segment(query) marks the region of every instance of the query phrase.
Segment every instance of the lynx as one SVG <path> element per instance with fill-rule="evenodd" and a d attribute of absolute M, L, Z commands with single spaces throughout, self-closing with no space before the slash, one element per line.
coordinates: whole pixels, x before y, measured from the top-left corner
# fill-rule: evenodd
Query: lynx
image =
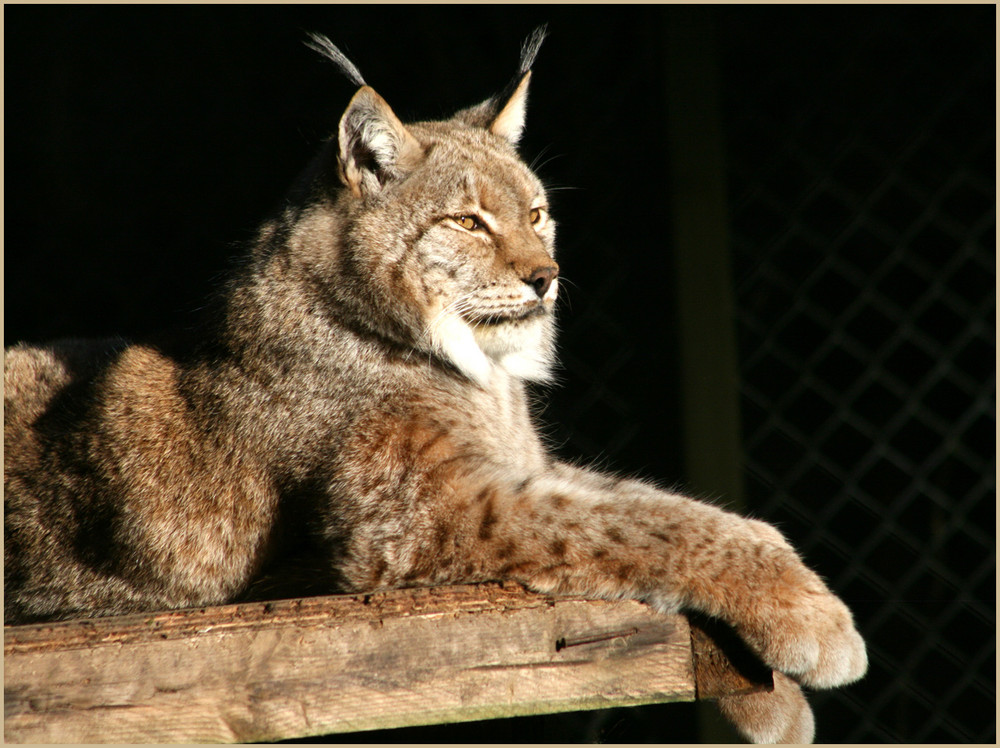
<path fill-rule="evenodd" d="M 525 383 L 548 380 L 554 359 L 554 310 L 560 282 L 554 251 L 555 225 L 542 183 L 518 156 L 531 71 L 544 31 L 540 29 L 524 44 L 519 71 L 504 92 L 445 120 L 404 124 L 327 38 L 315 36 L 312 43 L 359 85 L 332 137 L 291 190 L 281 212 L 264 224 L 193 340 L 163 339 L 142 343 L 67 340 L 44 346 L 15 345 L 5 357 L 5 619 L 8 624 L 222 603 L 242 598 L 303 546 L 312 554 L 311 576 L 322 593 L 511 579 L 543 593 L 641 599 L 663 612 L 697 611 L 726 621 L 776 674 L 774 692 L 722 699 L 721 710 L 754 741 L 810 741 L 814 720 L 799 685 L 823 688 L 853 682 L 867 670 L 866 649 L 849 612 L 773 526 L 635 481 L 560 462 L 547 454 L 530 416 Z"/>

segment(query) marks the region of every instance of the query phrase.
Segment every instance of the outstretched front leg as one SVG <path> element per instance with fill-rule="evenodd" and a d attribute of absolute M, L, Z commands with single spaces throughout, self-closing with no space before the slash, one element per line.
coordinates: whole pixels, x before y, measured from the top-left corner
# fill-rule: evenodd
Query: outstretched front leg
<path fill-rule="evenodd" d="M 769 667 L 791 678 L 777 677 L 775 693 L 723 701 L 722 709 L 752 741 L 801 742 L 812 738 L 812 715 L 796 682 L 819 688 L 845 684 L 862 677 L 867 667 L 865 645 L 854 626 L 851 613 L 772 526 L 632 480 L 621 480 L 557 463 L 529 475 L 511 476 L 506 470 L 439 449 L 440 445 L 423 450 L 425 455 L 437 449 L 443 459 L 411 462 L 398 480 L 370 482 L 368 488 L 382 495 L 362 502 L 341 571 L 352 586 L 366 588 L 482 581 L 493 579 L 515 580 L 539 592 L 646 601 L 662 611 L 697 610 L 728 622 Z M 362 507 L 379 520 L 368 525 L 362 520 Z"/>

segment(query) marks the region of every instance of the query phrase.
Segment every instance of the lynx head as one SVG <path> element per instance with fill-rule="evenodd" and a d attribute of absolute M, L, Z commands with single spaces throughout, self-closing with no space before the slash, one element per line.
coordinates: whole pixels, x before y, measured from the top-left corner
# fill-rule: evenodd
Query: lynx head
<path fill-rule="evenodd" d="M 326 38 L 313 36 L 314 46 L 337 63 L 360 86 L 340 120 L 335 153 L 328 154 L 340 180 L 334 198 L 340 218 L 335 229 L 341 236 L 328 289 L 338 303 L 338 313 L 420 351 L 437 356 L 480 385 L 487 385 L 496 366 L 522 379 L 546 380 L 553 357 L 554 333 L 553 309 L 558 287 L 558 267 L 553 258 L 555 227 L 542 183 L 518 156 L 515 148 L 523 129 L 531 64 L 545 33 L 539 28 L 524 46 L 519 73 L 505 92 L 442 121 L 403 124 L 380 94 L 365 84 L 359 73 Z"/>

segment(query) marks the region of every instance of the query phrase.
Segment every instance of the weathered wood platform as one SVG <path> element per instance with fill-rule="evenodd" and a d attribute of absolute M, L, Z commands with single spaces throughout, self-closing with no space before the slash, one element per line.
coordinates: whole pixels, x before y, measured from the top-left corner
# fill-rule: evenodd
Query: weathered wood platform
<path fill-rule="evenodd" d="M 637 601 L 608 602 L 540 596 L 508 583 L 392 591 L 368 595 L 311 598 L 5 628 L 4 661 L 5 741 L 55 743 L 131 742 L 251 742 L 375 729 L 712 697 L 771 687 L 768 671 L 735 667 L 713 638 L 681 616 L 659 616 Z"/>

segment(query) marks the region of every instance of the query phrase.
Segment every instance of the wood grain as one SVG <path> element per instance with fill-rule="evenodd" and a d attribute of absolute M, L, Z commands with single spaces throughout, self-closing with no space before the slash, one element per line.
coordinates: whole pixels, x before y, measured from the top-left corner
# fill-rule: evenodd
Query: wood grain
<path fill-rule="evenodd" d="M 234 605 L 142 615 L 5 628 L 5 739 L 9 742 L 251 742 L 403 726 L 694 699 L 696 688 L 691 633 L 686 617 L 657 615 L 638 601 L 608 602 L 538 596 L 512 584 L 486 584 Z M 711 652 L 710 639 L 698 645 Z"/>

